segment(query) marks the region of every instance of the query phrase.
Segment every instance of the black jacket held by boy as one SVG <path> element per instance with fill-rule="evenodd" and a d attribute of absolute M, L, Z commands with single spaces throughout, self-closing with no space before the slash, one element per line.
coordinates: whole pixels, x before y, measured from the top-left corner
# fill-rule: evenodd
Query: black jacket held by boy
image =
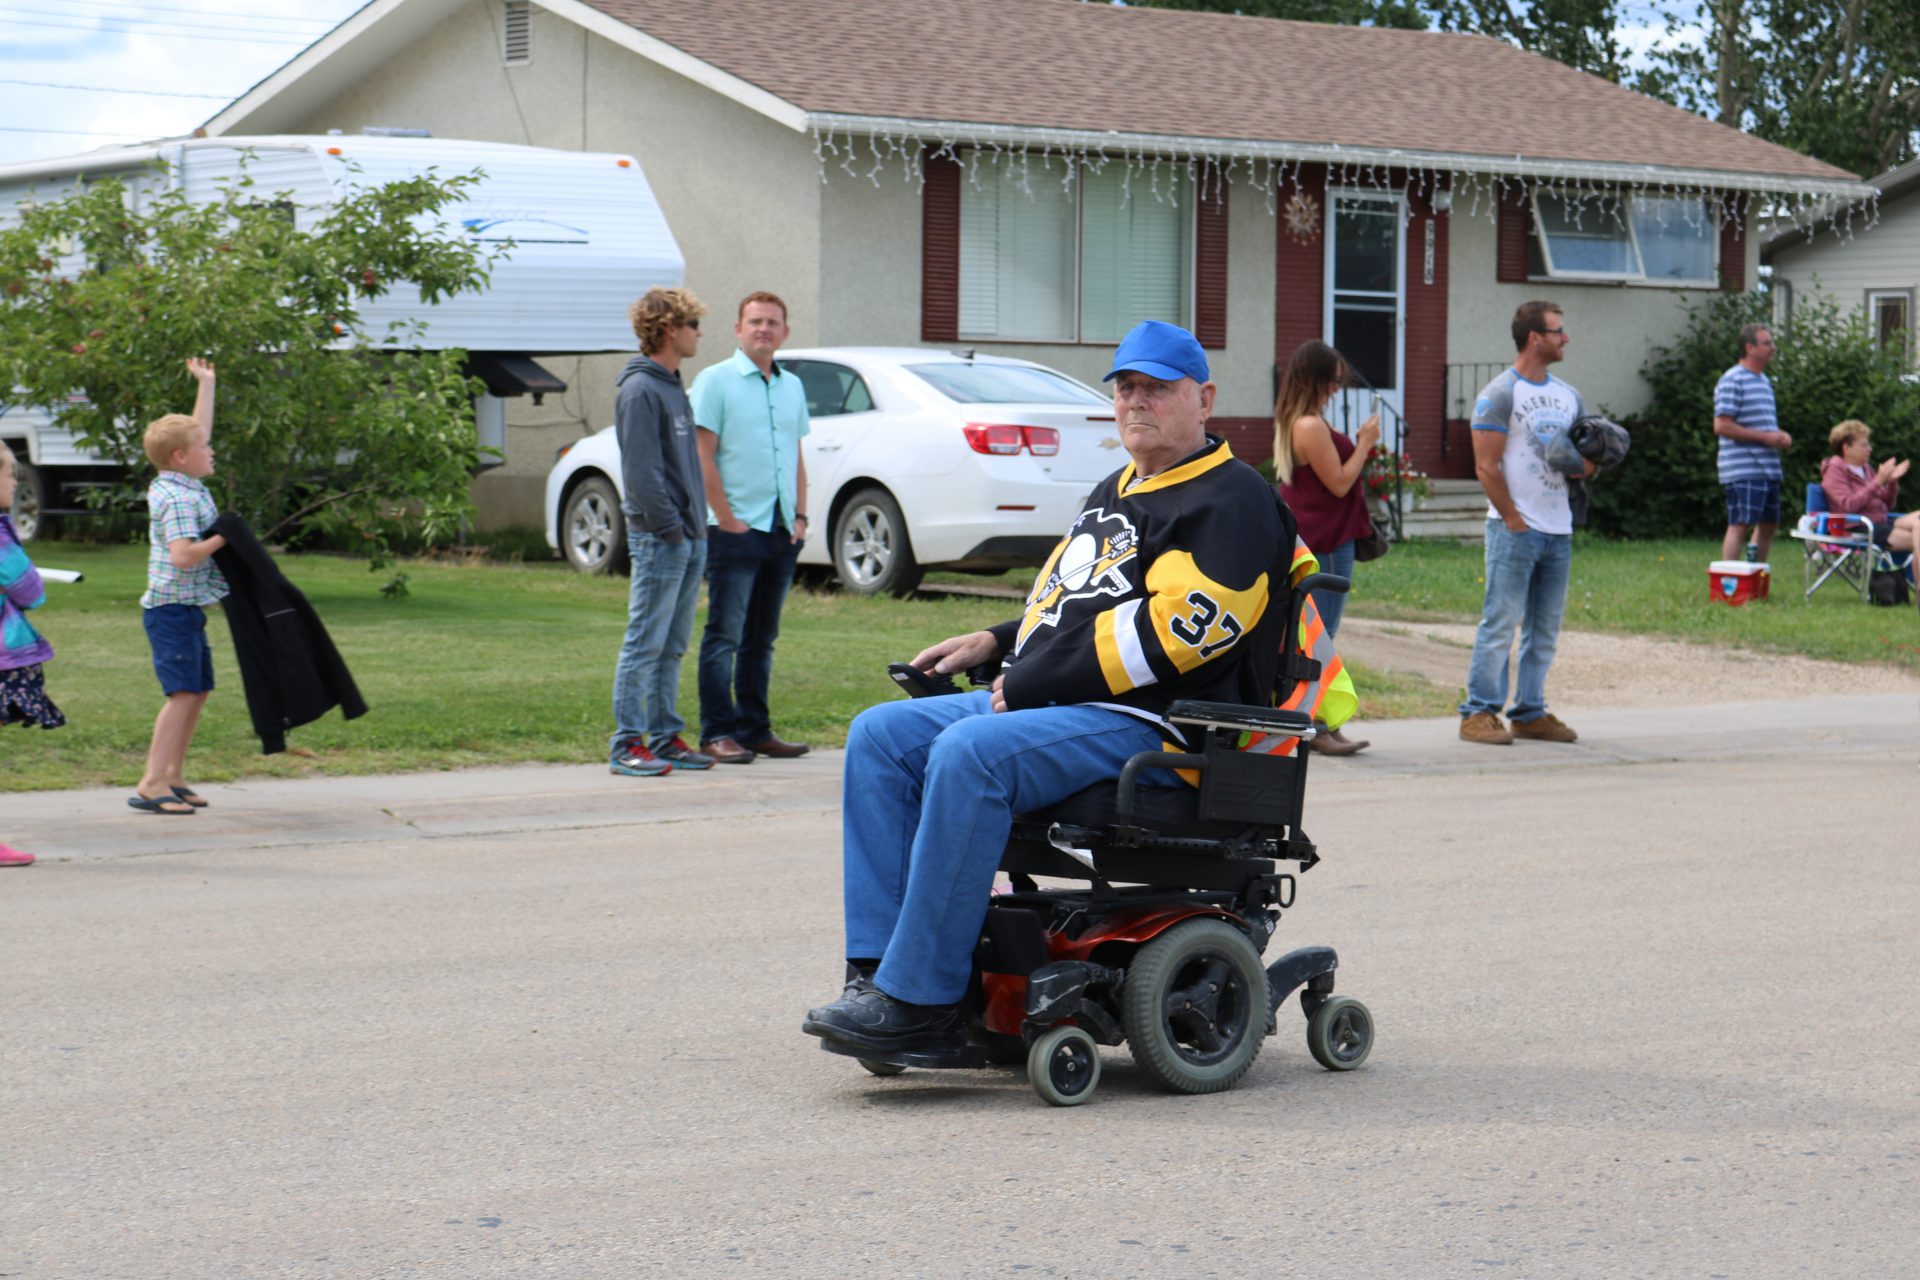
<path fill-rule="evenodd" d="M 286 730 L 315 721 L 338 705 L 347 720 L 368 712 L 350 673 L 314 610 L 301 592 L 289 582 L 240 516 L 223 513 L 208 532 L 224 535 L 227 545 L 213 555 L 231 590 L 224 605 L 254 731 L 261 738 L 263 755 L 286 750 Z"/>

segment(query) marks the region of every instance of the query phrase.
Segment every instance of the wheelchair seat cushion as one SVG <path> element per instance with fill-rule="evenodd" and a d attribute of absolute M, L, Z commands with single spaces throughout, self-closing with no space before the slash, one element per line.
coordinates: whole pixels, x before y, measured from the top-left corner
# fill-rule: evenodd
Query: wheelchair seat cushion
<path fill-rule="evenodd" d="M 1202 822 L 1198 817 L 1199 792 L 1194 787 L 1140 787 L 1136 793 L 1134 825 L 1161 835 L 1203 837 L 1235 835 L 1246 827 L 1246 823 Z M 1107 780 L 1083 789 L 1045 809 L 1015 816 L 1016 823 L 1060 824 L 1098 829 L 1117 825 L 1116 784 Z"/>

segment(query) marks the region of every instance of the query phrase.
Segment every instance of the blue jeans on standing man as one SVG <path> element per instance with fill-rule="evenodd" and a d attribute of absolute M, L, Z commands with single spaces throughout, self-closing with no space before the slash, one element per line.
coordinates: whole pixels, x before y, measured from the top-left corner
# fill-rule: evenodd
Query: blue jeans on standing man
<path fill-rule="evenodd" d="M 708 553 L 704 539 L 685 538 L 673 543 L 653 533 L 629 530 L 630 576 L 629 620 L 616 668 L 612 700 L 616 729 L 610 741 L 610 760 L 619 758 L 624 741 L 637 738 L 650 748 L 658 748 L 687 728 L 677 709 L 681 661 L 690 642 L 702 571 Z"/>
<path fill-rule="evenodd" d="M 1501 715 L 1508 694 L 1509 655 L 1515 630 L 1521 631 L 1516 686 L 1510 719 L 1523 724 L 1546 714 L 1544 685 L 1562 624 L 1570 571 L 1571 536 L 1545 533 L 1529 528 L 1516 534 L 1497 518 L 1487 520 L 1485 550 L 1486 593 L 1468 676 L 1467 700 L 1458 708 L 1463 717 L 1484 711 Z"/>
<path fill-rule="evenodd" d="M 878 704 L 857 716 L 849 731 L 843 782 L 843 848 L 847 959 L 881 959 L 874 981 L 884 993 L 915 1005 L 959 1002 L 970 980 L 974 947 L 1015 813 L 1045 808 L 1094 783 L 1114 780 L 1132 754 L 1161 749 L 1162 731 L 1139 717 L 1094 706 L 1072 705 L 993 713 L 987 691 Z M 1166 770 L 1149 770 L 1142 779 L 1150 785 L 1182 785 Z"/>
<path fill-rule="evenodd" d="M 708 526 L 708 616 L 700 650 L 698 672 L 702 742 L 731 737 L 748 748 L 772 735 L 769 701 L 771 668 L 782 608 L 792 582 L 799 548 L 778 522 L 772 530 L 731 533 Z"/>

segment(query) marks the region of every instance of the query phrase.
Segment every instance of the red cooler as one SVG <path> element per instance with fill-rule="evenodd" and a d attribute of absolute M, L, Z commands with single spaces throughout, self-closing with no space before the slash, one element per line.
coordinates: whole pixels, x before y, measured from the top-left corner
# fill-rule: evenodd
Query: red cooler
<path fill-rule="evenodd" d="M 1711 563 L 1709 569 L 1709 600 L 1736 606 L 1755 600 L 1768 598 L 1770 582 L 1770 565 L 1764 562 L 1755 563 L 1722 560 Z"/>

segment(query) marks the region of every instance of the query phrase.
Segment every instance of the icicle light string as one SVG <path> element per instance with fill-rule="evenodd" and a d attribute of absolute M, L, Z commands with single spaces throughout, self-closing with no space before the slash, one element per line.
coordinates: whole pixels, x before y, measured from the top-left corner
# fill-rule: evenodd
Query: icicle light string
<path fill-rule="evenodd" d="M 1136 177 L 1155 201 L 1179 206 L 1182 178 L 1201 201 L 1244 183 L 1262 190 L 1267 215 L 1279 217 L 1285 192 L 1298 188 L 1310 164 L 1322 165 L 1330 185 L 1370 189 L 1419 199 L 1429 210 L 1437 194 L 1448 193 L 1454 215 L 1496 218 L 1503 203 L 1543 193 L 1558 201 L 1577 231 L 1586 229 L 1589 218 L 1625 220 L 1623 197 L 1642 196 L 1680 204 L 1680 218 L 1696 230 L 1711 220 L 1744 236 L 1747 211 L 1757 211 L 1767 227 L 1793 227 L 1811 236 L 1825 231 L 1847 241 L 1880 223 L 1879 192 L 1860 197 L 1828 196 L 1786 186 L 1729 193 L 1693 175 L 1678 180 L 1626 177 L 1616 181 L 1553 172 L 1549 166 L 1533 176 L 1511 171 L 1526 162 L 1518 154 L 1498 169 L 1404 165 L 1344 154 L 1337 144 L 1323 160 L 1208 151 L 1199 141 L 1184 139 L 1157 150 L 1128 138 L 1115 138 L 1112 144 L 1063 144 L 1024 136 L 1016 144 L 991 127 L 934 136 L 910 129 L 844 127 L 830 121 L 809 126 L 821 182 L 830 181 L 830 167 L 879 187 L 883 175 L 897 163 L 903 179 L 924 189 L 926 159 L 961 164 L 966 181 L 977 191 L 991 174 L 1010 177 L 1028 198 L 1037 198 L 1033 172 L 1062 165 L 1061 190 L 1069 193 L 1083 172 L 1100 175 L 1119 165 L 1122 204 L 1132 201 Z M 1661 203 L 1656 222 L 1663 229 L 1673 225 L 1673 211 Z M 864 137 L 867 155 L 858 151 Z"/>

